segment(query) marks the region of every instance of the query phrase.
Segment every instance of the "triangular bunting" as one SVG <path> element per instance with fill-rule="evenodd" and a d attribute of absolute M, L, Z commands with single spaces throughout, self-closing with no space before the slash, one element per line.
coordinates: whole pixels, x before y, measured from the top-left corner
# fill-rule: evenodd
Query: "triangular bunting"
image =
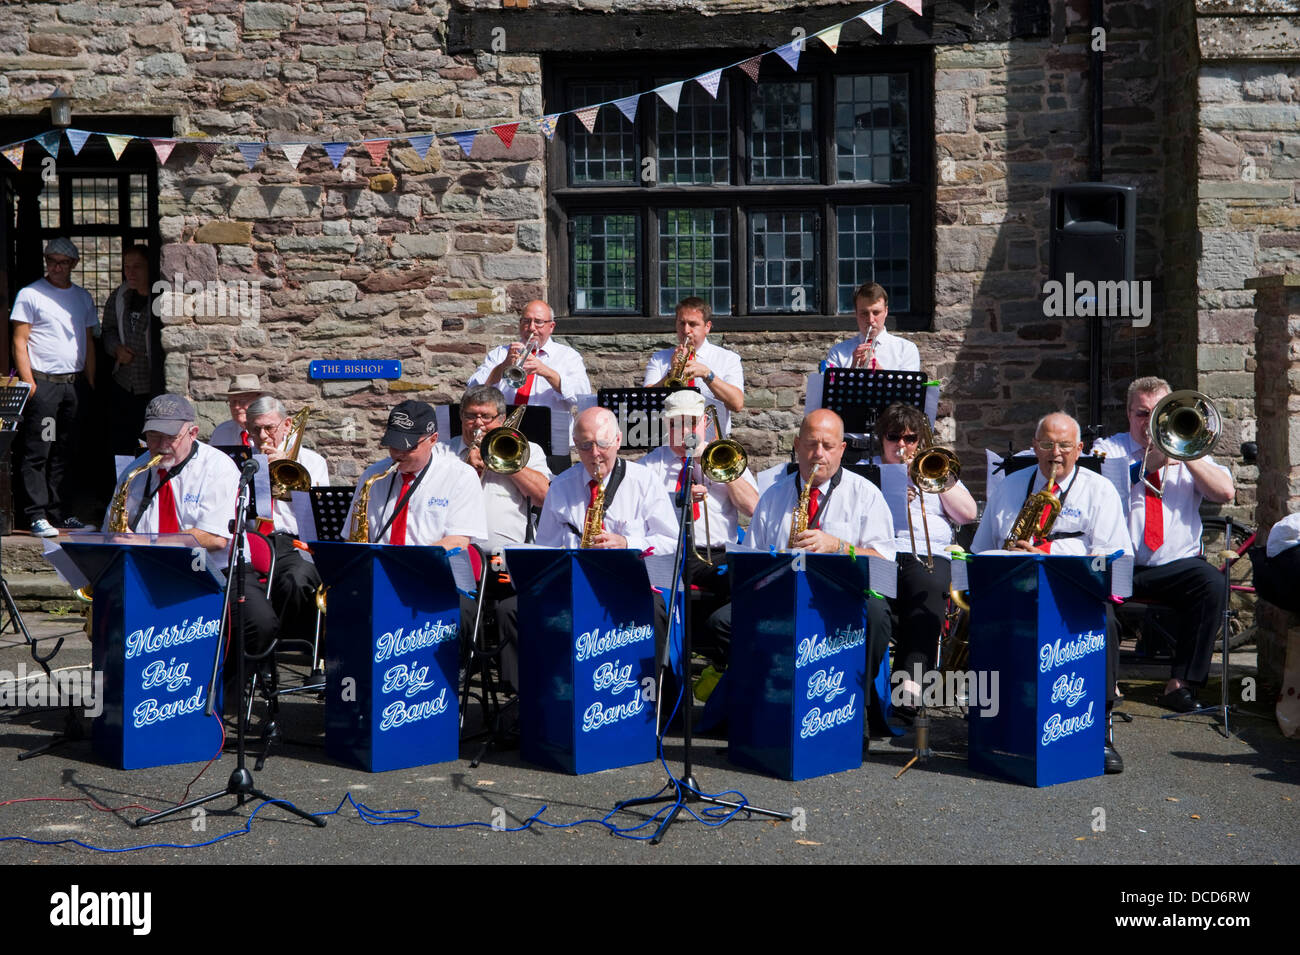
<path fill-rule="evenodd" d="M 90 132 L 80 130 L 68 129 L 66 133 L 74 155 L 78 155 L 91 134 Z"/>
<path fill-rule="evenodd" d="M 207 142 L 194 143 L 197 150 L 202 159 L 209 162 L 215 157 L 220 150 L 222 144 Z"/>
<path fill-rule="evenodd" d="M 722 71 L 720 69 L 695 77 L 696 81 L 707 91 L 712 98 L 716 99 L 721 78 Z"/>
<path fill-rule="evenodd" d="M 133 137 L 121 135 L 106 135 L 105 137 L 116 161 L 121 155 Z M 206 145 L 212 145 L 214 154 L 216 150 L 216 144 L 203 144 Z"/>
<path fill-rule="evenodd" d="M 244 142 L 236 144 L 239 151 L 245 160 L 247 166 L 251 171 L 267 144 L 263 143 Z"/>
<path fill-rule="evenodd" d="M 433 140 L 433 136 L 422 136 L 410 137 L 408 141 L 411 147 L 414 149 L 421 160 L 425 158 Z"/>
<path fill-rule="evenodd" d="M 512 123 L 510 124 L 503 124 L 491 127 L 492 130 L 509 150 L 511 146 L 519 125 L 519 123 Z"/>
<path fill-rule="evenodd" d="M 539 127 L 546 137 L 548 141 L 552 139 L 555 131 L 558 119 L 562 114 L 549 114 L 542 117 L 539 121 Z"/>
<path fill-rule="evenodd" d="M 21 143 L 3 150 L 2 153 L 17 169 L 21 171 L 23 158 L 23 154 L 25 143 Z"/>
<path fill-rule="evenodd" d="M 575 111 L 577 117 L 589 133 L 594 133 L 594 127 L 599 111 L 599 105 Z"/>
<path fill-rule="evenodd" d="M 477 130 L 470 130 L 450 134 L 459 145 L 466 157 L 470 157 L 474 143 L 477 134 Z"/>
<path fill-rule="evenodd" d="M 922 0 L 900 0 L 898 1 L 918 15 L 922 15 Z"/>
<path fill-rule="evenodd" d="M 347 150 L 349 144 L 345 142 L 326 142 L 320 144 L 332 162 L 334 168 L 337 168 L 340 162 Z"/>
<path fill-rule="evenodd" d="M 748 75 L 752 82 L 757 83 L 761 66 L 762 54 L 740 63 L 740 68 Z"/>
<path fill-rule="evenodd" d="M 837 53 L 837 48 L 842 26 L 842 24 L 837 24 L 821 31 L 814 35 L 819 39 L 830 49 L 832 53 Z"/>
<path fill-rule="evenodd" d="M 675 112 L 678 111 L 679 103 L 684 83 L 684 81 L 665 85 L 658 88 L 655 91 L 667 106 Z"/>
<path fill-rule="evenodd" d="M 789 65 L 791 69 L 797 71 L 799 59 L 803 48 L 803 41 L 801 39 L 783 45 L 777 48 L 773 51 L 779 56 Z"/>
<path fill-rule="evenodd" d="M 883 6 L 866 11 L 857 17 L 864 22 L 873 30 L 878 34 L 883 34 Z"/>
<path fill-rule="evenodd" d="M 630 123 L 635 123 L 635 120 L 640 94 L 635 94 L 629 96 L 614 100 L 614 104 Z"/>
<path fill-rule="evenodd" d="M 376 166 L 380 166 L 390 144 L 391 140 L 369 140 L 361 143 L 371 157 L 372 165 Z"/>
<path fill-rule="evenodd" d="M 281 143 L 279 147 L 292 166 L 296 168 L 299 164 L 307 148 L 307 144 L 297 143 Z"/>
<path fill-rule="evenodd" d="M 57 130 L 53 130 L 36 137 L 38 144 L 52 157 L 57 158 L 60 145 L 61 132 Z"/>
<path fill-rule="evenodd" d="M 165 165 L 176 145 L 175 140 L 159 139 L 151 139 L 150 141 L 155 151 L 158 161 L 160 165 Z"/>

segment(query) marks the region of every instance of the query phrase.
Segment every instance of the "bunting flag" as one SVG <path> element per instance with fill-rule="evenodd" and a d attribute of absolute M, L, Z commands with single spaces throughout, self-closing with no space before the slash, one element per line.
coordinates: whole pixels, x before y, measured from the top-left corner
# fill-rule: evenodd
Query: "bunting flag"
<path fill-rule="evenodd" d="M 614 100 L 614 104 L 626 118 L 631 123 L 635 123 L 635 119 L 639 101 L 640 93 Z"/>
<path fill-rule="evenodd" d="M 899 0 L 901 3 L 917 15 L 922 15 L 922 0 Z"/>
<path fill-rule="evenodd" d="M 655 91 L 658 95 L 669 108 L 676 112 L 678 111 L 680 98 L 684 84 L 684 82 L 676 82 L 657 88 Z"/>
<path fill-rule="evenodd" d="M 21 171 L 23 158 L 23 154 L 25 143 L 20 143 L 16 145 L 5 149 L 1 152 L 17 169 Z"/>
<path fill-rule="evenodd" d="M 297 143 L 283 143 L 278 146 L 293 167 L 297 168 L 307 148 L 307 144 Z"/>
<path fill-rule="evenodd" d="M 158 161 L 160 165 L 165 165 L 176 145 L 175 140 L 159 139 L 151 139 L 150 141 L 155 151 Z"/>
<path fill-rule="evenodd" d="M 762 59 L 761 54 L 739 64 L 740 68 L 748 75 L 752 82 L 757 83 Z"/>
<path fill-rule="evenodd" d="M 421 160 L 425 158 L 433 140 L 433 135 L 411 137 L 408 141 L 411 147 L 414 149 Z"/>
<path fill-rule="evenodd" d="M 815 36 L 819 39 L 834 53 L 838 52 L 837 48 L 842 27 L 840 23 L 819 32 Z"/>
<path fill-rule="evenodd" d="M 258 159 L 265 148 L 265 143 L 242 142 L 237 144 L 237 148 L 243 157 L 249 170 L 253 168 Z"/>
<path fill-rule="evenodd" d="M 883 6 L 865 12 L 858 17 L 878 34 L 883 34 Z"/>
<path fill-rule="evenodd" d="M 362 145 L 366 150 L 370 156 L 372 163 L 376 167 L 381 166 L 391 141 L 386 139 L 384 140 L 373 140 L 363 141 Z"/>
<path fill-rule="evenodd" d="M 345 142 L 328 142 L 320 144 L 332 162 L 333 168 L 337 169 L 340 162 L 347 150 L 349 144 Z"/>
<path fill-rule="evenodd" d="M 120 159 L 121 155 L 133 137 L 128 135 L 110 135 L 106 134 L 105 137 L 112 152 L 115 160 Z M 217 144 L 200 144 L 207 145 L 212 147 L 212 155 L 215 155 L 218 148 Z"/>
<path fill-rule="evenodd" d="M 456 140 L 465 156 L 470 158 L 477 133 L 477 131 L 473 130 L 459 132 L 452 133 L 452 138 Z"/>
<path fill-rule="evenodd" d="M 712 98 L 716 99 L 721 78 L 722 70 L 718 69 L 695 77 L 696 81 L 707 91 Z"/>
<path fill-rule="evenodd" d="M 519 122 L 508 124 L 501 124 L 490 128 L 498 137 L 508 150 L 511 146 L 519 125 Z"/>
<path fill-rule="evenodd" d="M 60 131 L 54 130 L 36 137 L 37 143 L 52 157 L 57 159 L 60 146 Z"/>
<path fill-rule="evenodd" d="M 559 117 L 564 114 L 549 114 L 543 116 L 539 121 L 539 127 L 546 137 L 548 141 L 553 139 L 554 134 Z"/>
<path fill-rule="evenodd" d="M 66 133 L 73 152 L 74 156 L 78 155 L 91 134 L 87 131 L 68 129 Z"/>
<path fill-rule="evenodd" d="M 803 40 L 799 39 L 776 48 L 774 52 L 789 65 L 791 69 L 797 71 L 799 59 L 803 48 Z"/>
<path fill-rule="evenodd" d="M 594 127 L 600 107 L 597 105 L 574 111 L 574 113 L 589 133 L 594 133 Z"/>

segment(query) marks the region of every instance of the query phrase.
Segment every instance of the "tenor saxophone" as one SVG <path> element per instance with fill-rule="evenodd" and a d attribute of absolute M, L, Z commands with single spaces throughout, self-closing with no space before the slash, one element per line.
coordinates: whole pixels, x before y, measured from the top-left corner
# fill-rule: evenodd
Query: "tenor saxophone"
<path fill-rule="evenodd" d="M 370 543 L 370 534 L 368 518 L 368 505 L 371 488 L 376 481 L 392 474 L 399 465 L 395 460 L 389 468 L 367 479 L 362 485 L 356 499 L 348 538 L 348 542 L 359 543 Z"/>
<path fill-rule="evenodd" d="M 793 511 L 792 525 L 787 548 L 794 548 L 797 537 L 807 531 L 811 496 L 815 478 L 822 465 L 818 462 L 814 466 L 807 480 L 804 484 L 797 502 Z"/>
<path fill-rule="evenodd" d="M 1053 462 L 1047 483 L 1044 488 L 1027 499 L 1021 509 L 1004 542 L 1004 549 L 1011 550 L 1018 541 L 1032 541 L 1036 538 L 1047 538 L 1061 509 L 1060 500 L 1049 490 L 1056 482 L 1057 464 Z"/>
<path fill-rule="evenodd" d="M 159 464 L 163 458 L 163 454 L 155 454 L 145 463 L 129 472 L 120 484 L 115 492 L 111 502 L 107 531 L 113 533 L 126 533 L 130 532 L 126 511 L 126 503 L 131 483 L 143 472 L 152 468 Z"/>
<path fill-rule="evenodd" d="M 598 465 L 595 477 L 597 487 L 595 499 L 588 508 L 585 517 L 580 547 L 584 549 L 592 548 L 596 539 L 603 531 L 603 513 L 605 505 L 605 493 L 603 485 L 603 475 Z"/>

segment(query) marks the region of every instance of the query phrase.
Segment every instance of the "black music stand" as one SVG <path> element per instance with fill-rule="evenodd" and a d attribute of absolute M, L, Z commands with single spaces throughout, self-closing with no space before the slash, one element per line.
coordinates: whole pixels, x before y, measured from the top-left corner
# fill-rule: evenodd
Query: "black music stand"
<path fill-rule="evenodd" d="M 314 486 L 309 489 L 316 532 L 315 540 L 347 542 L 344 526 L 355 490 L 353 486 Z"/>
<path fill-rule="evenodd" d="M 835 411 L 843 418 L 846 433 L 861 434 L 874 437 L 875 425 L 880 413 L 891 404 L 898 403 L 912 405 L 924 411 L 927 378 L 923 373 L 888 369 L 829 368 L 824 372 L 822 407 Z"/>
<path fill-rule="evenodd" d="M 667 443 L 667 429 L 662 417 L 663 405 L 669 395 L 676 391 L 687 390 L 699 393 L 698 388 L 631 387 L 627 388 L 602 388 L 597 391 L 597 405 L 610 411 L 619 419 L 620 430 L 623 435 L 622 450 L 649 451 Z"/>

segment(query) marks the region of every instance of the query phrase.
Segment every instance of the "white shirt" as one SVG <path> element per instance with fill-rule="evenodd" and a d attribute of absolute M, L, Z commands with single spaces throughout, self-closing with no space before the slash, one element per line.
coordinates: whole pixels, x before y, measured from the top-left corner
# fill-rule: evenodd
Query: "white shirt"
<path fill-rule="evenodd" d="M 487 469 L 480 478 L 484 496 L 489 546 L 492 553 L 500 553 L 505 546 L 524 542 L 526 538 L 530 501 L 510 477 Z M 535 443 L 529 442 L 530 453 L 526 468 L 544 476 L 548 481 L 552 478 L 543 450 Z M 469 454 L 463 436 L 458 436 L 450 443 L 450 451 L 462 461 L 466 461 Z"/>
<path fill-rule="evenodd" d="M 846 469 L 842 469 L 839 484 L 831 493 L 828 500 L 823 498 L 815 527 L 858 548 L 874 547 L 884 556 L 892 558 L 895 533 L 892 516 L 885 498 L 872 482 Z M 798 471 L 779 478 L 760 498 L 750 524 L 746 544 L 758 549 L 787 550 L 794 510 L 799 497 Z M 831 485 L 829 480 L 813 486 L 824 494 Z"/>
<path fill-rule="evenodd" d="M 1146 485 L 1139 479 L 1131 485 L 1129 495 L 1129 529 L 1136 552 L 1135 565 L 1140 566 L 1158 566 L 1180 559 L 1200 556 L 1202 523 L 1199 512 L 1202 496 L 1195 486 L 1194 477 L 1184 463 L 1170 459 L 1160 470 L 1162 491 L 1163 543 L 1154 553 L 1145 545 L 1146 509 Z M 1129 466 L 1142 461 L 1144 449 L 1126 432 L 1095 442 L 1093 451 L 1126 462 Z M 1228 469 L 1207 458 L 1209 463 L 1227 474 Z"/>
<path fill-rule="evenodd" d="M 476 472 L 449 452 L 435 446 L 425 475 L 412 495 L 407 507 L 405 544 L 432 546 L 447 536 L 467 536 L 478 543 L 488 540 L 483 492 Z M 391 524 L 377 540 L 376 535 L 392 515 L 401 494 L 402 479 L 398 471 L 371 484 L 367 513 L 372 543 L 391 543 Z M 345 532 L 352 527 L 352 515 L 362 486 L 367 479 L 388 469 L 393 463 L 391 459 L 384 459 L 368 467 L 361 475 L 344 525 Z"/>
<path fill-rule="evenodd" d="M 551 338 L 537 353 L 539 360 L 551 368 L 561 377 L 561 388 L 558 394 L 542 376 L 536 374 L 528 398 L 528 405 L 543 406 L 569 414 L 571 402 L 578 396 L 592 393 L 582 357 L 576 350 Z M 489 351 L 485 360 L 470 378 L 467 387 L 486 384 L 491 371 L 506 359 L 510 347 L 507 343 Z M 508 406 L 513 405 L 516 392 L 503 378 L 495 385 L 502 393 Z"/>
<path fill-rule="evenodd" d="M 300 447 L 296 460 L 307 470 L 311 486 L 329 486 L 328 466 L 326 460 L 318 453 L 306 447 Z M 292 501 L 274 500 L 272 516 L 276 530 L 286 532 L 296 537 L 299 531 L 297 519 L 293 512 Z M 264 513 L 265 507 L 260 505 L 259 496 L 259 513 Z"/>
<path fill-rule="evenodd" d="M 243 434 L 246 432 L 232 419 L 227 419 L 216 426 L 208 442 L 215 447 L 231 447 L 244 446 Z"/>
<path fill-rule="evenodd" d="M 875 339 L 874 354 L 877 369 L 899 370 L 920 372 L 921 368 L 918 347 L 913 343 L 882 329 Z M 828 353 L 826 360 L 827 367 L 844 368 L 852 367 L 854 351 L 868 340 L 864 336 L 860 335 L 833 346 Z"/>
<path fill-rule="evenodd" d="M 86 329 L 96 327 L 98 322 L 92 298 L 86 290 L 74 284 L 66 289 L 59 289 L 42 277 L 18 292 L 10 317 L 11 322 L 31 325 L 28 343 L 28 353 L 31 369 L 50 376 L 81 372 L 84 368 L 86 353 Z"/>
<path fill-rule="evenodd" d="M 231 535 L 229 523 L 235 516 L 240 471 L 227 455 L 205 444 L 195 441 L 195 454 L 169 482 L 176 505 L 179 529 L 195 528 L 228 540 Z M 137 476 L 131 485 L 126 502 L 127 521 L 133 521 L 146 491 L 155 492 L 160 485 L 156 467 Z M 150 503 L 133 526 L 134 533 L 159 533 L 159 494 L 152 493 Z M 210 551 L 208 558 L 217 569 L 224 569 L 228 564 L 228 551 Z M 146 451 L 131 462 L 118 476 L 119 485 L 129 472 L 149 460 L 151 454 Z M 107 527 L 110 515 L 106 511 L 103 527 Z"/>
<path fill-rule="evenodd" d="M 732 500 L 726 484 L 716 483 L 704 477 L 698 459 L 693 462 L 692 483 L 705 485 L 709 509 L 708 528 L 709 532 L 708 546 L 722 547 L 730 543 L 736 543 L 740 512 Z M 670 446 L 663 445 L 647 453 L 639 462 L 651 470 L 669 495 L 670 505 L 674 505 L 676 491 L 683 467 L 682 458 L 676 454 Z M 705 521 L 702 507 L 700 517 L 694 521 L 697 544 L 704 546 Z M 757 488 L 754 475 L 747 469 L 737 480 L 744 481 Z"/>
<path fill-rule="evenodd" d="M 719 379 L 744 391 L 743 371 L 740 356 L 734 352 L 711 343 L 706 338 L 696 350 L 696 359 L 708 368 Z M 671 369 L 676 347 L 656 351 L 649 360 L 644 377 L 644 386 L 651 386 L 662 380 Z M 717 412 L 723 436 L 730 434 L 730 412 L 709 387 L 702 378 L 696 378 L 694 383 L 708 404 L 713 405 Z"/>
<path fill-rule="evenodd" d="M 624 461 L 625 474 L 611 502 L 607 500 L 603 525 L 605 531 L 626 537 L 629 548 L 643 551 L 653 547 L 655 554 L 673 554 L 678 536 L 676 516 L 662 485 L 651 470 L 637 463 Z M 554 479 L 549 490 L 537 528 L 537 543 L 548 547 L 579 548 L 590 495 L 589 482 L 591 478 L 584 465 L 579 462 Z M 603 479 L 606 490 L 612 476 L 612 472 Z"/>
<path fill-rule="evenodd" d="M 941 494 L 927 493 L 923 495 L 919 493 L 903 509 L 903 502 L 889 501 L 892 515 L 899 512 L 905 517 L 902 523 L 895 521 L 896 533 L 894 545 L 899 552 L 912 554 L 912 535 L 907 530 L 906 516 L 910 513 L 913 531 L 916 539 L 916 555 L 922 559 L 929 553 L 936 557 L 952 558 L 945 549 L 954 542 L 953 524 L 943 506 L 943 500 Z M 929 549 L 927 552 L 925 529 L 928 523 L 929 531 Z M 878 457 L 871 462 L 886 468 Z M 965 489 L 965 485 L 959 481 L 952 487 Z M 916 486 L 908 477 L 906 486 L 912 488 Z M 924 520 L 922 514 L 922 496 L 924 500 Z M 907 466 L 899 464 L 892 466 L 903 468 Z"/>
<path fill-rule="evenodd" d="M 1296 512 L 1280 520 L 1271 528 L 1266 545 L 1266 555 L 1271 558 L 1300 543 L 1300 512 Z"/>
<path fill-rule="evenodd" d="M 1052 536 L 1080 532 L 1083 536 L 1050 541 L 1048 551 L 1056 555 L 1113 554 L 1116 550 L 1132 556 L 1133 548 L 1124 518 L 1122 502 L 1112 483 L 1088 469 L 1077 467 L 1071 472 L 1057 479 L 1064 496 L 1061 510 L 1052 528 Z M 988 502 L 972 543 L 972 552 L 979 553 L 1001 549 L 1025 501 L 1027 486 L 1035 492 L 1043 489 L 1046 479 L 1037 467 L 1029 467 L 1005 477 L 998 485 Z"/>

